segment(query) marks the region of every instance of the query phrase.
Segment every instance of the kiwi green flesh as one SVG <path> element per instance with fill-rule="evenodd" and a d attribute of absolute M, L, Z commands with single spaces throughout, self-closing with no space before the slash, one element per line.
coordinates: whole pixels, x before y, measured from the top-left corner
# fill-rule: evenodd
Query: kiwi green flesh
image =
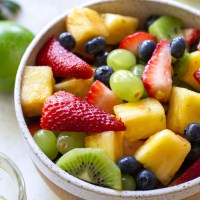
<path fill-rule="evenodd" d="M 179 77 L 180 77 L 186 74 L 188 70 L 190 63 L 191 57 L 190 53 L 185 53 L 181 59 L 177 60 L 176 64 L 175 62 L 174 64 L 174 68 L 173 66 L 174 72 L 174 74 Z"/>
<path fill-rule="evenodd" d="M 93 148 L 76 148 L 66 153 L 57 161 L 56 165 L 58 166 L 72 175 L 78 178 L 83 180 L 94 184 L 97 185 L 110 188 L 117 190 L 122 190 L 122 185 L 121 174 L 120 170 L 117 166 L 108 156 L 103 149 Z"/>
<path fill-rule="evenodd" d="M 148 30 L 150 34 L 154 35 L 158 40 L 166 39 L 170 40 L 178 36 L 183 36 L 181 28 L 182 28 L 183 22 L 178 18 L 173 16 L 163 15 L 152 24 L 150 25 Z"/>

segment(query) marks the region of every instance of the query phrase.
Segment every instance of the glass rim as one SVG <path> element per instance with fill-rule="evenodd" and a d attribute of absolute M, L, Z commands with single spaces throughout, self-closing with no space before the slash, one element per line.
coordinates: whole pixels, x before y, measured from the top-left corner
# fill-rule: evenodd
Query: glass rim
<path fill-rule="evenodd" d="M 18 196 L 17 200 L 25 200 L 26 198 L 26 191 L 24 179 L 21 172 L 20 171 L 16 164 L 6 155 L 0 152 L 0 168 L 2 168 L 4 170 L 10 175 L 10 172 L 13 176 L 13 177 L 15 180 L 17 184 L 18 188 Z"/>

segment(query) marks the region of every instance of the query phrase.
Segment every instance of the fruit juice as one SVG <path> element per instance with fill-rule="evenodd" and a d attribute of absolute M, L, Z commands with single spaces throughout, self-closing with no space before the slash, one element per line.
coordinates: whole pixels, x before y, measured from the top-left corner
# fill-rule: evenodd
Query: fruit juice
<path fill-rule="evenodd" d="M 159 16 L 155 15 L 147 17 L 145 24 L 141 25 L 137 16 L 125 16 L 112 13 L 106 13 L 102 14 L 88 8 L 74 8 L 66 18 L 66 32 L 60 33 L 58 37 L 52 36 L 40 49 L 35 60 L 35 66 L 25 66 L 22 79 L 21 102 L 24 115 L 27 119 L 27 125 L 36 143 L 46 155 L 50 159 L 59 167 L 76 177 L 93 184 L 118 190 L 151 190 L 184 183 L 200 176 L 199 170 L 200 162 L 200 93 L 200 72 L 199 68 L 200 60 L 199 42 L 200 38 L 200 29 L 184 28 L 183 21 L 176 17 L 168 15 Z M 142 31 L 137 27 L 143 27 Z"/>

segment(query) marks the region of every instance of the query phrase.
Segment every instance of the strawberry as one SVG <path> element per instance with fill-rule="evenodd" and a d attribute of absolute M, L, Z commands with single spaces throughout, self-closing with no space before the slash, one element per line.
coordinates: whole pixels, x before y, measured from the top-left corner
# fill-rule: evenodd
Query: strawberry
<path fill-rule="evenodd" d="M 111 90 L 100 81 L 98 80 L 96 80 L 91 86 L 89 91 L 86 97 L 85 96 L 85 100 L 99 108 L 107 112 L 112 114 L 114 113 L 113 108 L 116 105 L 123 103 L 123 101 L 116 96 L 113 92 L 112 90 Z"/>
<path fill-rule="evenodd" d="M 198 71 L 195 71 L 193 75 L 196 81 L 200 84 L 200 69 L 196 70 Z"/>
<path fill-rule="evenodd" d="M 38 118 L 34 119 L 32 119 L 32 121 L 27 123 L 28 128 L 32 136 L 36 133 L 34 132 L 36 132 L 41 129 L 40 124 L 40 122 Z"/>
<path fill-rule="evenodd" d="M 197 29 L 189 28 L 187 29 L 186 29 L 183 31 L 184 37 L 186 41 L 187 45 L 189 45 L 189 46 L 193 44 L 195 42 L 200 39 L 200 29 Z"/>
<path fill-rule="evenodd" d="M 163 103 L 167 102 L 170 96 L 171 91 L 172 87 L 172 74 L 171 59 L 172 59 L 170 51 L 169 41 L 165 39 L 160 41 L 157 45 L 155 50 L 154 51 L 152 56 L 145 67 L 145 69 L 142 75 L 143 84 L 149 95 L 157 99 Z"/>
<path fill-rule="evenodd" d="M 124 124 L 114 116 L 98 108 L 84 100 L 70 93 L 64 91 L 60 91 L 55 93 L 46 100 L 42 111 L 42 115 L 40 123 L 41 127 L 48 130 L 55 131 L 70 131 L 77 132 L 94 133 L 108 131 L 121 131 L 125 130 Z"/>
<path fill-rule="evenodd" d="M 36 65 L 41 66 L 48 66 L 52 67 L 52 70 L 55 77 L 70 78 L 72 77 L 82 79 L 88 79 L 92 77 L 93 75 L 93 71 L 91 67 L 84 61 L 77 56 L 60 45 L 59 41 L 56 38 L 52 37 L 47 42 L 39 52 L 36 58 Z"/>
<path fill-rule="evenodd" d="M 198 158 L 184 173 L 172 182 L 172 185 L 176 185 L 181 184 L 194 179 L 198 177 L 200 177 L 200 158 Z"/>
<path fill-rule="evenodd" d="M 137 32 L 124 38 L 119 45 L 119 48 L 125 49 L 130 51 L 136 55 L 137 57 L 138 53 L 138 48 L 142 43 L 143 41 L 147 40 L 151 40 L 157 42 L 157 38 L 152 35 L 146 32 Z"/>

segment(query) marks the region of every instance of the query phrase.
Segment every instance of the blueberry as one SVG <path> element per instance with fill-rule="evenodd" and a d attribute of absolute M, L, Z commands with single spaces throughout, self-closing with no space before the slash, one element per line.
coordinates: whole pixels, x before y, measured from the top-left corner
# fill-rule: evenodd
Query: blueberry
<path fill-rule="evenodd" d="M 140 59 L 145 62 L 149 62 L 148 61 L 151 57 L 156 47 L 156 43 L 154 41 L 150 40 L 146 40 L 138 47 L 139 57 Z"/>
<path fill-rule="evenodd" d="M 196 161 L 200 156 L 200 144 L 195 144 L 197 145 L 192 145 L 192 147 L 190 151 L 186 157 L 184 162 L 191 164 L 190 165 Z"/>
<path fill-rule="evenodd" d="M 106 47 L 106 43 L 104 38 L 102 37 L 96 37 L 86 43 L 85 44 L 85 51 L 89 54 L 90 54 L 94 55 L 99 53 L 103 51 L 104 51 L 105 47 Z"/>
<path fill-rule="evenodd" d="M 94 60 L 94 64 L 95 66 L 99 66 L 106 65 L 106 63 L 107 57 L 109 53 L 106 51 L 102 51 L 104 52 L 101 52 L 95 55 Z"/>
<path fill-rule="evenodd" d="M 120 169 L 122 173 L 129 174 L 133 174 L 137 172 L 141 166 L 141 165 L 134 157 L 130 156 L 125 156 L 118 160 L 117 164 Z"/>
<path fill-rule="evenodd" d="M 187 140 L 191 143 L 200 143 L 200 124 L 194 123 L 192 123 L 188 125 L 184 131 L 185 136 Z"/>
<path fill-rule="evenodd" d="M 136 179 L 136 183 L 137 189 L 142 190 L 151 190 L 156 188 L 157 182 L 158 182 L 156 177 L 154 173 L 152 171 L 145 169 L 141 171 L 140 171 L 137 176 Z"/>
<path fill-rule="evenodd" d="M 58 40 L 60 42 L 61 46 L 62 46 L 66 49 L 70 51 L 75 48 L 76 44 L 76 42 L 74 38 L 71 34 L 67 32 L 64 32 L 60 34 Z"/>
<path fill-rule="evenodd" d="M 155 22 L 160 16 L 158 15 L 152 15 L 150 16 L 146 19 L 146 20 L 144 24 L 144 28 L 147 32 L 149 27 L 149 26 Z"/>
<path fill-rule="evenodd" d="M 171 55 L 175 58 L 179 59 L 179 58 L 183 57 L 186 47 L 186 43 L 184 38 L 182 37 L 177 37 L 173 39 L 170 44 L 171 50 Z"/>
<path fill-rule="evenodd" d="M 106 65 L 102 66 L 101 66 L 96 69 L 94 73 L 94 80 L 98 80 L 104 83 L 106 86 L 110 87 L 109 83 L 110 77 L 114 72 L 112 68 Z"/>

